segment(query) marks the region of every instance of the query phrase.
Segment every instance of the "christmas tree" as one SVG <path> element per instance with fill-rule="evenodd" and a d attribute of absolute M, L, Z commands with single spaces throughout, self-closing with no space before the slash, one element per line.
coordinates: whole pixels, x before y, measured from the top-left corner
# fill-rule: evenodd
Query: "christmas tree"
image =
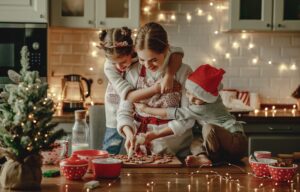
<path fill-rule="evenodd" d="M 51 98 L 47 98 L 48 83 L 42 82 L 37 71 L 29 71 L 29 54 L 27 46 L 23 46 L 21 53 L 21 62 L 22 68 L 19 74 L 13 70 L 8 71 L 8 75 L 13 84 L 7 84 L 0 96 L 0 145 L 2 154 L 14 160 L 21 162 L 27 157 L 31 155 L 39 155 L 41 151 L 52 150 L 54 141 L 65 135 L 65 132 L 61 129 L 54 132 L 54 127 L 58 124 L 51 122 L 55 109 L 54 103 Z"/>

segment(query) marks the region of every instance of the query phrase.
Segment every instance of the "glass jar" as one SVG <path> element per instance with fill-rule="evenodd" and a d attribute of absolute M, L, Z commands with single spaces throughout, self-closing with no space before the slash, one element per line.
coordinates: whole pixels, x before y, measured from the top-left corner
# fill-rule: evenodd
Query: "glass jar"
<path fill-rule="evenodd" d="M 79 150 L 84 150 L 89 149 L 89 128 L 86 122 L 86 111 L 84 110 L 76 110 L 75 113 L 75 121 L 74 125 L 72 129 L 72 152 Z"/>

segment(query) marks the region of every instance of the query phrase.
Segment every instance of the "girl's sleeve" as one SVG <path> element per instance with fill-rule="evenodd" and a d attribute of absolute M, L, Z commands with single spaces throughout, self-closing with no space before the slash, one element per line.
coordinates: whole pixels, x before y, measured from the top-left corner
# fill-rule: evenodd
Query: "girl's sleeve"
<path fill-rule="evenodd" d="M 189 129 L 191 129 L 195 122 L 195 120 L 193 119 L 187 119 L 183 120 L 173 120 L 168 123 L 168 127 L 171 128 L 174 134 L 175 135 L 179 136 L 183 134 Z M 181 83 L 182 87 L 181 106 L 182 107 L 188 107 L 189 103 L 188 104 L 188 99 L 186 96 L 186 91 L 184 87 L 186 78 L 187 78 L 188 74 L 190 74 L 192 70 L 187 66 L 186 65 L 182 65 L 177 75 L 176 76 L 178 81 Z"/>
<path fill-rule="evenodd" d="M 124 80 L 122 76 L 116 69 L 107 59 L 104 65 L 104 72 L 109 81 L 112 85 L 115 90 L 121 98 L 121 99 L 125 99 L 126 96 L 128 92 L 134 89 L 134 88 L 125 78 Z"/>

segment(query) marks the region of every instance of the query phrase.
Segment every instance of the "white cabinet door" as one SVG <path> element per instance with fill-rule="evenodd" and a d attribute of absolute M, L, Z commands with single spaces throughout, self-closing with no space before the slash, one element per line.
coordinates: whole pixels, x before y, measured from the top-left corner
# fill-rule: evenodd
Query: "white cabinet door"
<path fill-rule="evenodd" d="M 48 1 L 46 0 L 0 0 L 0 22 L 31 22 L 44 23 L 48 22 Z"/>
<path fill-rule="evenodd" d="M 275 0 L 274 3 L 274 12 L 273 16 L 274 20 L 273 25 L 274 30 L 281 31 L 299 31 L 300 29 L 300 1 L 298 0 Z"/>
<path fill-rule="evenodd" d="M 136 28 L 139 26 L 140 4 L 140 0 L 51 0 L 51 25 L 54 26 L 75 27 L 82 28 L 106 28 L 127 26 L 132 28 Z"/>
<path fill-rule="evenodd" d="M 119 27 L 126 26 L 130 28 L 136 28 L 139 26 L 140 14 L 140 0 L 96 0 L 96 25 L 98 28 Z"/>
<path fill-rule="evenodd" d="M 91 28 L 95 27 L 95 23 L 94 21 L 95 19 L 94 14 L 95 16 L 95 11 L 94 0 L 51 0 L 51 25 L 54 26 L 74 27 L 87 28 Z"/>
<path fill-rule="evenodd" d="M 232 30 L 271 30 L 272 28 L 272 0 L 230 0 L 230 11 L 229 28 Z"/>

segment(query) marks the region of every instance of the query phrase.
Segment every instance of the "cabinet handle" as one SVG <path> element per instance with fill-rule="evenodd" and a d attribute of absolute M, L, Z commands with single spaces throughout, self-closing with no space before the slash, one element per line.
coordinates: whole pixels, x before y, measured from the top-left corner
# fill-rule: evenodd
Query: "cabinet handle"
<path fill-rule="evenodd" d="M 40 18 L 44 18 L 44 15 L 42 14 L 40 14 Z"/>
<path fill-rule="evenodd" d="M 100 21 L 99 24 L 101 25 L 105 25 L 105 22 L 104 21 Z"/>
<path fill-rule="evenodd" d="M 272 26 L 269 22 L 268 24 L 267 22 L 266 27 L 272 27 Z"/>
<path fill-rule="evenodd" d="M 285 128 L 277 128 L 269 127 L 267 128 L 271 131 L 292 131 L 292 128 L 291 127 Z"/>
<path fill-rule="evenodd" d="M 277 28 L 283 28 L 285 26 L 281 24 L 276 25 L 279 27 Z"/>
<path fill-rule="evenodd" d="M 94 24 L 94 21 L 90 20 L 88 20 L 88 24 Z"/>

